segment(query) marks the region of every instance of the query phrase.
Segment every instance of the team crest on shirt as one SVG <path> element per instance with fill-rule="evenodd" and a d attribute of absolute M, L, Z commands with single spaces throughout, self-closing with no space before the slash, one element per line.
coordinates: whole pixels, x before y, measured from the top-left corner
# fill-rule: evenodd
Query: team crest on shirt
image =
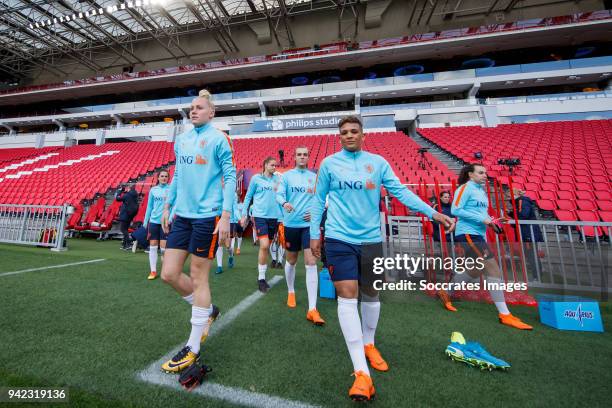
<path fill-rule="evenodd" d="M 195 164 L 202 165 L 203 165 L 207 164 L 207 160 L 205 158 L 198 154 L 195 159 Z"/>
<path fill-rule="evenodd" d="M 370 164 L 366 164 L 364 167 L 367 172 L 370 173 L 370 174 L 374 172 L 374 169 L 372 165 Z"/>
<path fill-rule="evenodd" d="M 369 178 L 366 182 L 365 187 L 366 190 L 374 190 L 376 188 L 376 184 L 370 179 Z"/>
<path fill-rule="evenodd" d="M 199 142 L 199 147 L 202 148 L 204 148 L 206 145 L 206 141 L 207 140 L 203 139 Z"/>
<path fill-rule="evenodd" d="M 309 187 L 306 192 L 309 194 L 313 194 L 313 189 Z"/>

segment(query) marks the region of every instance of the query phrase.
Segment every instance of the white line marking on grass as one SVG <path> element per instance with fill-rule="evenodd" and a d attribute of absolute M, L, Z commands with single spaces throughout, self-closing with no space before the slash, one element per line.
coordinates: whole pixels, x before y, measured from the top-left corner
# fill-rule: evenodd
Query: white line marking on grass
<path fill-rule="evenodd" d="M 87 261 L 71 263 L 59 265 L 54 265 L 45 267 L 35 268 L 17 271 L 2 273 L 0 273 L 0 277 L 19 274 L 30 272 L 43 270 L 60 268 L 87 264 L 101 262 L 107 259 L 96 259 Z"/>
<path fill-rule="evenodd" d="M 285 408 L 314 408 L 318 406 L 250 391 L 235 387 L 226 386 L 206 381 L 199 387 L 193 390 L 192 393 L 215 399 L 223 400 L 228 402 L 245 406 L 260 408 Z M 178 376 L 164 373 L 160 369 L 161 365 L 179 351 L 183 347 L 182 343 L 173 350 L 138 373 L 137 377 L 142 381 L 178 390 L 183 390 L 178 381 Z M 265 296 L 262 292 L 256 291 L 244 299 L 226 313 L 222 313 L 218 320 L 213 324 L 208 337 L 218 335 L 221 331 L 232 323 L 236 318 L 260 299 Z M 276 275 L 269 281 L 270 287 L 274 286 L 284 278 L 280 275 Z"/>

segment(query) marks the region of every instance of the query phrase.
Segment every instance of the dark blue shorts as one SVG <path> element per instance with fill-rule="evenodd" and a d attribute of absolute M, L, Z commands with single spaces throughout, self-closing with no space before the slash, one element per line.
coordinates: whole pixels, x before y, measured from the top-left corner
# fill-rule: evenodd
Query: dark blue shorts
<path fill-rule="evenodd" d="M 236 236 L 237 235 L 242 235 L 244 231 L 240 223 L 231 223 L 230 226 L 230 232 L 232 237 Z"/>
<path fill-rule="evenodd" d="M 454 242 L 458 243 L 463 249 L 465 253 L 465 258 L 479 258 L 488 259 L 493 257 L 491 249 L 489 245 L 484 237 L 480 235 L 464 234 L 459 235 L 455 235 Z"/>
<path fill-rule="evenodd" d="M 255 217 L 255 222 L 256 234 L 258 238 L 267 237 L 272 241 L 274 238 L 278 229 L 278 219 L 261 218 Z"/>
<path fill-rule="evenodd" d="M 284 226 L 285 234 L 285 248 L 289 251 L 296 252 L 300 251 L 304 249 L 309 249 L 310 241 L 309 227 L 293 228 L 295 227 L 288 227 Z"/>
<path fill-rule="evenodd" d="M 366 285 L 371 286 L 374 280 L 384 278 L 373 273 L 374 258 L 383 256 L 382 243 L 377 243 L 357 245 L 331 238 L 325 238 L 324 247 L 326 262 L 332 281 L 354 280 L 358 280 L 361 286 Z"/>
<path fill-rule="evenodd" d="M 212 217 L 197 219 L 187 218 L 176 216 L 172 224 L 172 228 L 167 240 L 166 249 L 178 249 L 185 250 L 196 256 L 204 258 L 213 259 L 215 255 L 218 245 L 218 235 L 213 233 L 219 217 Z"/>
<path fill-rule="evenodd" d="M 149 222 L 147 228 L 147 240 L 164 240 L 168 239 L 166 234 L 163 230 L 161 224 L 158 224 Z"/>

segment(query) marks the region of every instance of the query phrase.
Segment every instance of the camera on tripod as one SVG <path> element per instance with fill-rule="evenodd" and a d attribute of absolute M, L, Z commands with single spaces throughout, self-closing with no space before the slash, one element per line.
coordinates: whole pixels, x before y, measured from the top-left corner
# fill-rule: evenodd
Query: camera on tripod
<path fill-rule="evenodd" d="M 429 159 L 425 154 L 429 149 L 430 148 L 423 147 L 418 149 L 418 153 L 420 154 L 418 165 L 422 170 L 432 169 L 433 168 L 432 164 L 429 160 Z"/>
<path fill-rule="evenodd" d="M 520 159 L 518 158 L 502 158 L 497 160 L 499 165 L 507 166 L 510 175 L 512 175 L 515 167 L 520 165 L 521 163 Z"/>
<path fill-rule="evenodd" d="M 512 166 L 517 166 L 521 164 L 520 159 L 518 158 L 502 158 L 504 159 L 499 159 L 498 162 L 499 165 Z"/>

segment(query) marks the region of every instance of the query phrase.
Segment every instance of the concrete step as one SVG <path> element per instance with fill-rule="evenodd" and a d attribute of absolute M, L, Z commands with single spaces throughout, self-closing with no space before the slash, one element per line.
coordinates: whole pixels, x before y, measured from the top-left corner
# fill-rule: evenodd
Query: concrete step
<path fill-rule="evenodd" d="M 415 136 L 412 137 L 414 141 L 418 143 L 421 146 L 429 149 L 429 152 L 452 171 L 458 175 L 462 167 L 462 163 L 451 155 L 445 152 L 436 145 L 425 138 L 417 132 Z"/>

